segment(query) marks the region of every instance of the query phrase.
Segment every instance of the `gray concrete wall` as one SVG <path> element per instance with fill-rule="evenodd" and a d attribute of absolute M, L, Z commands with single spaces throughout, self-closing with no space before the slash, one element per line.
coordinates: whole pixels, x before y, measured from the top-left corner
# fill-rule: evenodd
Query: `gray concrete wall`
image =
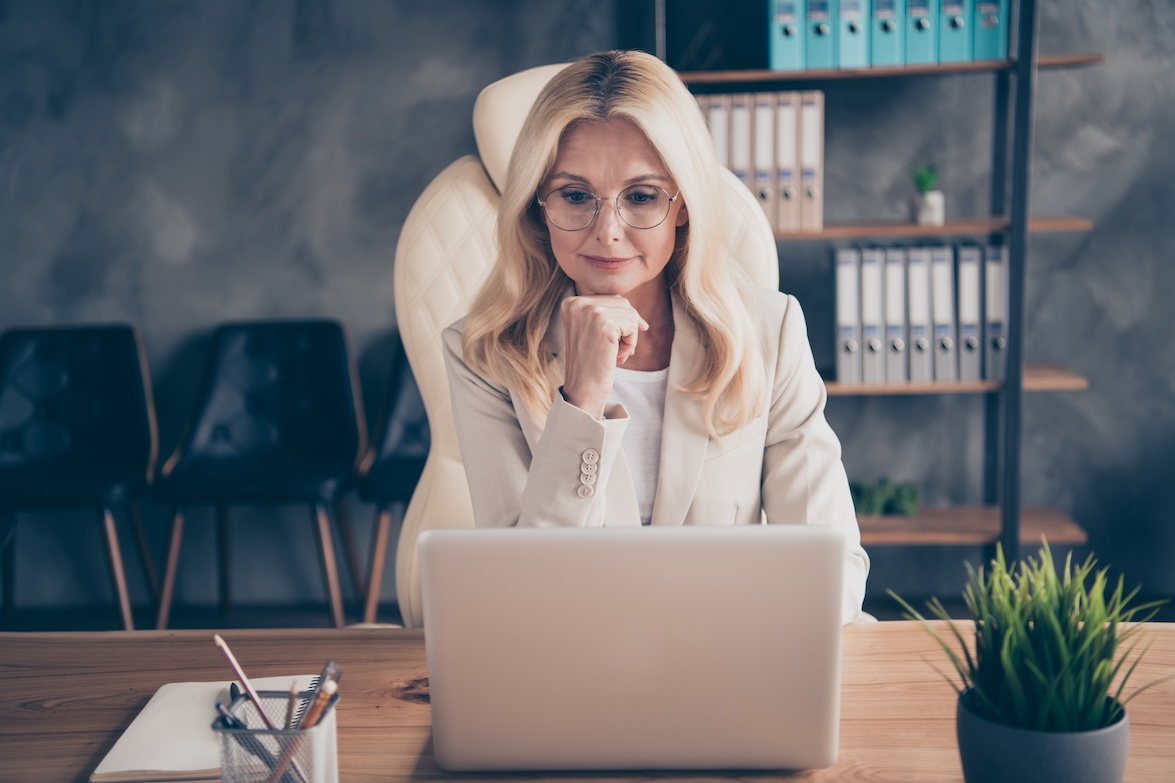
<path fill-rule="evenodd" d="M 393 324 L 391 263 L 400 226 L 417 194 L 451 160 L 474 149 L 468 116 L 480 87 L 510 72 L 616 45 L 615 4 L 585 0 L 426 3 L 365 0 L 277 0 L 182 2 L 0 0 L 0 326 L 127 319 L 143 329 L 155 384 L 164 454 L 174 446 L 191 400 L 205 338 L 215 322 L 238 317 L 333 316 L 347 324 L 372 415 L 382 388 Z M 1166 139 L 1175 124 L 1175 35 L 1165 2 L 1041 2 L 1041 52 L 1101 51 L 1104 66 L 1039 75 L 1032 207 L 1038 214 L 1069 212 L 1094 218 L 1093 233 L 1034 237 L 1030 248 L 1026 345 L 1028 361 L 1061 361 L 1090 377 L 1087 393 L 1028 395 L 1025 410 L 1023 501 L 1062 506 L 1090 531 L 1092 549 L 1149 591 L 1175 594 L 1175 502 L 1169 490 L 1175 458 L 1175 333 L 1165 302 L 1175 290 L 1170 208 L 1175 155 Z M 827 89 L 827 219 L 833 221 L 904 219 L 911 164 L 933 158 L 942 169 L 950 216 L 971 216 L 987 209 L 991 134 L 990 74 L 830 83 Z M 842 439 L 851 476 L 916 481 L 927 504 L 978 503 L 982 494 L 982 409 L 978 397 L 833 399 L 828 415 Z M 310 532 L 303 512 L 246 511 L 234 529 L 236 595 L 244 603 L 303 603 L 321 600 Z M 18 603 L 31 606 L 109 601 L 97 534 L 82 520 L 22 521 L 18 547 Z M 818 363 L 832 363 L 831 269 L 827 244 L 781 245 L 783 288 L 799 295 L 808 314 Z M 907 593 L 957 588 L 963 551 L 876 550 L 871 592 L 893 586 Z M 176 602 L 203 605 L 215 599 L 213 547 L 207 518 L 196 514 L 186 544 Z M 166 532 L 158 509 L 147 509 L 153 544 L 161 557 Z M 132 588 L 140 606 L 149 599 L 132 563 Z M 362 533 L 370 509 L 353 504 Z"/>

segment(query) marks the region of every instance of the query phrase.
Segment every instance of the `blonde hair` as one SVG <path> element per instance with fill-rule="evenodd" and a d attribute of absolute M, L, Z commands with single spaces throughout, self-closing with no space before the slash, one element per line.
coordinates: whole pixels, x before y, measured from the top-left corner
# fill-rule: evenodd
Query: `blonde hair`
<path fill-rule="evenodd" d="M 723 192 L 711 139 L 695 100 L 676 73 L 658 59 L 640 51 L 609 51 L 586 56 L 557 73 L 540 93 L 524 123 L 510 159 L 497 224 L 498 259 L 473 304 L 465 323 L 463 348 L 466 362 L 482 376 L 517 390 L 531 414 L 544 418 L 562 381 L 545 335 L 569 281 L 551 254 L 547 229 L 536 202 L 536 192 L 553 167 L 563 133 L 581 121 L 625 119 L 639 127 L 660 155 L 689 212 L 689 222 L 679 229 L 676 246 L 665 272 L 668 284 L 701 334 L 706 353 L 700 371 L 683 389 L 703 402 L 706 428 L 714 436 L 743 427 L 756 417 L 766 395 L 765 370 L 739 288 L 741 267 L 729 257 L 719 226 L 723 207 L 714 195 Z"/>

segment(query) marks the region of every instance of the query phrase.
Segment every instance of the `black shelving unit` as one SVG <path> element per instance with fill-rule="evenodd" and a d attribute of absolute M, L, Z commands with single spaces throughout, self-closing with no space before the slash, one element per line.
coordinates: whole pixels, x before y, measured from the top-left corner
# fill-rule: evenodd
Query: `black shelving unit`
<path fill-rule="evenodd" d="M 1082 67 L 1099 63 L 1104 59 L 1099 54 L 1073 54 L 1038 58 L 1036 0 L 1019 0 L 1013 4 L 1013 33 L 1008 60 L 844 70 L 780 72 L 763 69 L 682 72 L 683 79 L 696 92 L 719 92 L 735 87 L 744 90 L 802 87 L 810 90 L 838 80 L 900 78 L 991 71 L 994 81 L 990 215 L 933 228 L 900 224 L 868 224 L 833 226 L 806 234 L 777 235 L 790 241 L 827 241 L 844 238 L 973 236 L 1008 247 L 1008 301 L 1007 371 L 1004 383 L 962 388 L 956 385 L 919 389 L 916 393 L 978 393 L 983 395 L 985 436 L 983 493 L 988 512 L 963 507 L 958 515 L 985 529 L 964 540 L 953 540 L 936 530 L 922 536 L 926 543 L 1000 543 L 1008 559 L 1019 558 L 1021 543 L 1047 530 L 1060 538 L 1059 544 L 1084 544 L 1084 531 L 1055 510 L 1037 509 L 1024 525 L 1020 485 L 1023 396 L 1025 391 L 1063 391 L 1087 388 L 1086 380 L 1064 370 L 1031 368 L 1027 380 L 1023 360 L 1026 269 L 1029 234 L 1036 232 L 1091 230 L 1090 221 L 1072 217 L 1031 218 L 1028 212 L 1036 79 L 1039 70 Z M 651 31 L 645 47 L 664 59 L 666 52 L 666 2 L 654 0 L 630 19 L 629 30 Z M 875 532 L 862 518 L 862 538 L 880 543 L 917 544 L 917 530 L 902 538 L 901 526 L 879 524 Z M 830 394 L 888 394 L 892 390 L 830 388 Z M 926 525 L 950 524 L 950 515 L 938 514 Z M 998 509 L 998 531 L 985 526 Z"/>

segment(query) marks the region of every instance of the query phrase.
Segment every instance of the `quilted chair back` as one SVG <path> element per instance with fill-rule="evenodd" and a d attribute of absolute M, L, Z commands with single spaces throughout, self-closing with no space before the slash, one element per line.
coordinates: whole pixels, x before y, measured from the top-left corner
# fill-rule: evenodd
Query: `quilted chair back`
<path fill-rule="evenodd" d="M 430 428 L 431 444 L 426 464 L 403 520 L 396 556 L 396 582 L 399 605 L 405 627 L 420 626 L 422 619 L 416 542 L 422 531 L 433 528 L 472 527 L 474 519 L 452 415 L 449 389 L 443 359 L 441 332 L 464 315 L 496 259 L 495 226 L 500 190 L 514 142 L 539 91 L 565 64 L 531 68 L 498 81 L 483 89 L 474 106 L 473 121 L 479 155 L 461 157 L 437 175 L 415 203 L 404 224 L 396 250 L 394 274 L 396 316 L 403 344 L 423 399 Z M 778 287 L 778 258 L 774 237 L 764 214 L 753 194 L 728 171 L 723 180 L 729 196 L 723 200 L 727 244 L 757 284 Z"/>

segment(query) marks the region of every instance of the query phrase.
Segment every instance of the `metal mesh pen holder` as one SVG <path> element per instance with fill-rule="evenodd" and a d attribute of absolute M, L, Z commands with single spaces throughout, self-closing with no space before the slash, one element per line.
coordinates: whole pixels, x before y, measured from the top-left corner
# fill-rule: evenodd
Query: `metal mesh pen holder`
<path fill-rule="evenodd" d="M 329 709 L 314 727 L 307 729 L 267 729 L 255 704 L 243 695 L 232 702 L 228 710 L 248 727 L 241 729 L 225 728 L 219 720 L 214 724 L 219 740 L 222 783 L 338 783 L 336 709 Z M 275 726 L 285 725 L 289 692 L 261 691 L 259 695 L 262 707 Z M 311 692 L 300 693 L 302 704 L 307 704 Z"/>

